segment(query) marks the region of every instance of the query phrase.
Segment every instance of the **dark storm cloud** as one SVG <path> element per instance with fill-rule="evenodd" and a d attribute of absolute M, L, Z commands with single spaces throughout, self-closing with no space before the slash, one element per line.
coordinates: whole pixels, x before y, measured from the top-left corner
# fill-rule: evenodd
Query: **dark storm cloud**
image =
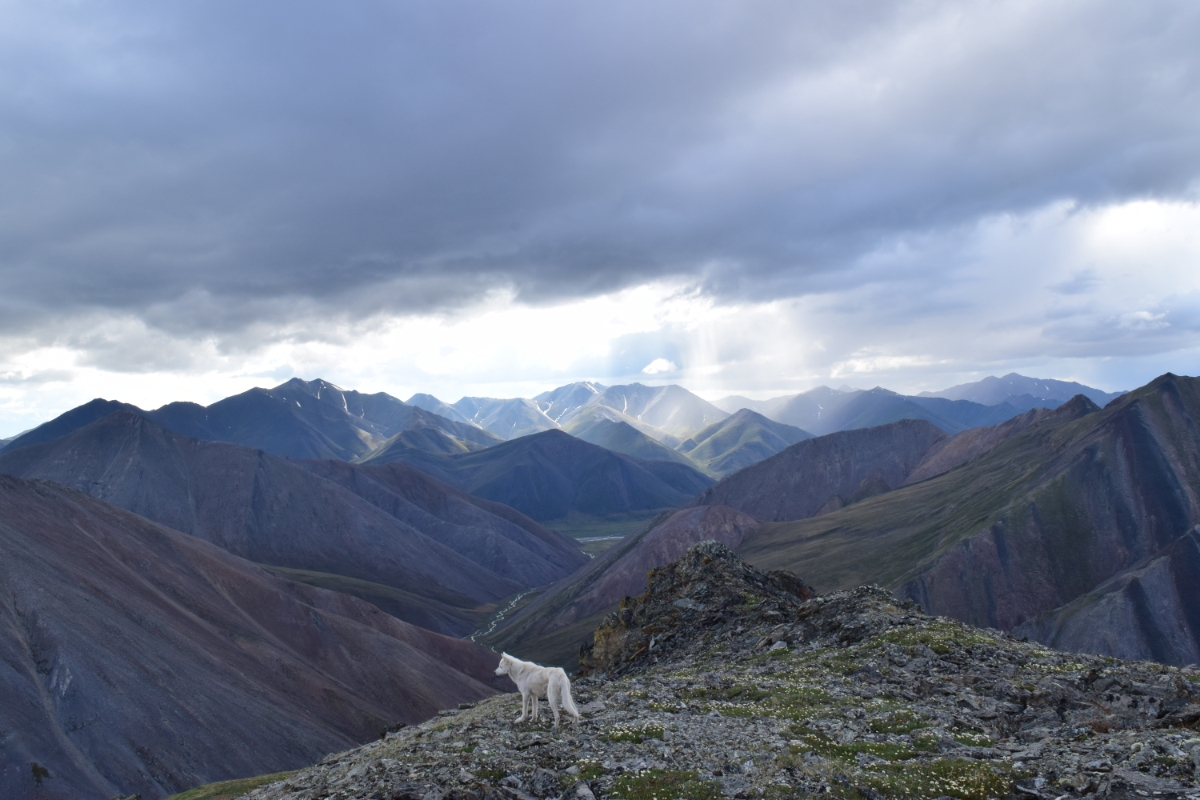
<path fill-rule="evenodd" d="M 0 324 L 11 332 L 47 324 L 83 308 L 108 309 L 184 337 L 286 325 L 296 314 L 333 318 L 454 307 L 503 287 L 530 301 L 586 296 L 665 276 L 694 278 L 720 298 L 779 297 L 849 281 L 846 265 L 900 237 L 953 231 L 989 214 L 1030 209 L 1067 197 L 1085 206 L 1138 196 L 1177 196 L 1195 186 L 1200 170 L 1200 6 L 1187 2 L 931 3 L 460 3 L 458 2 L 5 4 L 0 44 Z"/>

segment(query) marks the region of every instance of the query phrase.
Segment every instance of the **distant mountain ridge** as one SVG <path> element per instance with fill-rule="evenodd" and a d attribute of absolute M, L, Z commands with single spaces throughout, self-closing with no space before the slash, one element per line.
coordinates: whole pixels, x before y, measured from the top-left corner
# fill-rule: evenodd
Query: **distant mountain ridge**
<path fill-rule="evenodd" d="M 936 392 L 921 392 L 921 397 L 938 397 L 954 400 L 965 400 L 986 405 L 997 405 L 1017 398 L 1026 397 L 1039 401 L 1050 401 L 1065 402 L 1077 395 L 1083 395 L 1102 408 L 1125 392 L 1106 392 L 1071 381 L 1030 378 L 1013 372 L 999 378 L 990 376 L 976 382 L 958 385 Z"/>
<path fill-rule="evenodd" d="M 472 424 L 449 420 L 385 394 L 365 394 L 344 390 L 322 380 L 306 381 L 293 379 L 272 389 L 253 389 L 206 406 L 177 401 L 150 412 L 122 402 L 97 399 L 69 411 L 0 447 L 0 454 L 58 438 L 119 410 L 134 413 L 177 433 L 199 440 L 229 442 L 259 449 L 283 458 L 335 458 L 351 462 L 383 447 L 395 448 L 408 445 L 417 436 L 424 438 L 420 444 L 437 452 L 460 452 L 481 449 L 502 440 Z M 395 437 L 414 430 L 407 441 Z"/>
<path fill-rule="evenodd" d="M 180 401 L 149 412 L 117 401 L 94 400 L 0 446 L 0 453 L 56 438 L 117 410 L 132 411 L 171 430 L 197 439 L 234 442 L 285 457 L 327 459 L 374 464 L 421 460 L 422 454 L 454 457 L 547 430 L 563 430 L 580 439 L 638 459 L 692 466 L 718 479 L 776 453 L 803 436 L 874 427 L 902 419 L 922 419 L 951 434 L 1005 422 L 1035 407 L 1055 408 L 1061 400 L 1033 397 L 1029 391 L 1056 396 L 1079 387 L 1102 401 L 1115 396 L 1065 381 L 1039 380 L 1012 374 L 921 396 L 905 396 L 880 388 L 866 391 L 820 387 L 806 392 L 759 402 L 734 397 L 710 403 L 679 386 L 609 385 L 586 381 L 567 384 L 530 398 L 463 397 L 452 406 L 429 394 L 414 393 L 407 403 L 385 394 L 366 394 L 345 390 L 325 381 L 292 379 L 272 389 L 253 389 L 205 407 Z M 982 404 L 966 398 L 1003 399 L 999 404 Z M 759 417 L 729 416 L 743 408 Z"/>
<path fill-rule="evenodd" d="M 671 447 L 680 443 L 683 438 L 729 415 L 688 390 L 676 385 L 648 386 L 637 383 L 620 386 L 610 386 L 585 381 L 565 385 L 538 395 L 531 399 L 464 397 L 450 405 L 428 394 L 414 395 L 409 401 L 429 410 L 452 408 L 460 419 L 467 420 L 507 440 L 543 431 L 569 427 L 573 420 L 581 415 L 603 409 L 607 418 L 617 422 L 624 421 L 636 429 Z"/>
<path fill-rule="evenodd" d="M 996 425 L 1034 408 L 1053 408 L 1081 393 L 1102 407 L 1123 393 L 1110 393 L 1072 382 L 1031 378 L 1011 373 L 1001 378 L 989 377 L 975 383 L 961 385 L 937 392 L 923 392 L 915 396 L 901 395 L 879 387 L 869 390 L 833 389 L 823 386 L 805 392 L 758 401 L 732 395 L 713 402 L 715 406 L 731 413 L 745 407 L 773 420 L 795 426 L 819 436 L 842 430 L 871 427 L 902 419 L 925 419 L 948 433 L 955 434 L 970 428 Z"/>

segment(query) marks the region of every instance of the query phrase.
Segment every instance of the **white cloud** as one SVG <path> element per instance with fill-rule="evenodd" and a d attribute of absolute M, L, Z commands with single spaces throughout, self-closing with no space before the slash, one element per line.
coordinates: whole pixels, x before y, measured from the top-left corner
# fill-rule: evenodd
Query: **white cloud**
<path fill-rule="evenodd" d="M 659 357 L 655 359 L 642 369 L 642 373 L 649 375 L 656 375 L 662 373 L 672 373 L 678 371 L 677 365 L 673 362 L 667 359 Z"/>

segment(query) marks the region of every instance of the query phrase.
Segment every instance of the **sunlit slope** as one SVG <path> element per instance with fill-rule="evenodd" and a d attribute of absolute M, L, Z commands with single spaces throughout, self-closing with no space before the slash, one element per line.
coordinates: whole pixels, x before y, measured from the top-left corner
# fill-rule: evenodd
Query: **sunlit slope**
<path fill-rule="evenodd" d="M 606 449 L 648 461 L 665 461 L 695 466 L 691 460 L 657 441 L 625 421 L 604 416 L 605 407 L 596 406 L 575 417 L 564 429 L 573 436 Z"/>
<path fill-rule="evenodd" d="M 813 438 L 808 432 L 787 424 L 775 422 L 750 409 L 741 409 L 728 418 L 707 427 L 680 445 L 678 449 L 708 474 L 720 478 L 761 461 L 803 440 Z"/>

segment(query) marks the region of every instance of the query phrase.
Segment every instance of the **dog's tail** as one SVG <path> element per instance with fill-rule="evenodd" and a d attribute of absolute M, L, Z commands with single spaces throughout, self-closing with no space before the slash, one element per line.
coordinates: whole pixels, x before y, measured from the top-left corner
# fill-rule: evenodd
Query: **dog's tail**
<path fill-rule="evenodd" d="M 560 702 L 564 710 L 571 715 L 577 724 L 580 718 L 580 714 L 574 703 L 572 698 L 569 679 L 566 678 L 564 673 L 564 677 Z"/>

